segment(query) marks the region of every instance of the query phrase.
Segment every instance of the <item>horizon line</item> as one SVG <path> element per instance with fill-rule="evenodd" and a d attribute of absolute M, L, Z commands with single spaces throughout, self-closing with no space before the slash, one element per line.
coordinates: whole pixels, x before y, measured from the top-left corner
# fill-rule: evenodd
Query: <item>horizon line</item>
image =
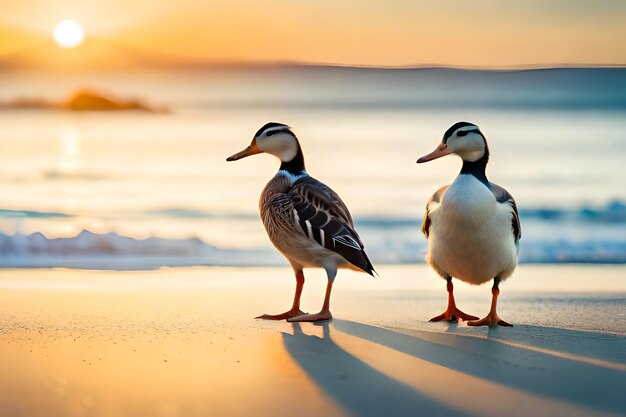
<path fill-rule="evenodd" d="M 97 65 L 93 65 L 89 68 L 73 69 L 68 67 L 67 71 L 57 68 L 35 68 L 13 64 L 10 60 L 4 60 L 0 56 L 0 74 L 8 72 L 128 72 L 147 69 L 158 71 L 185 70 L 192 71 L 228 69 L 296 69 L 300 68 L 321 69 L 367 70 L 378 71 L 399 71 L 438 70 L 498 72 L 516 72 L 549 70 L 626 69 L 626 64 L 614 64 L 562 63 L 499 65 L 459 65 L 434 63 L 399 65 L 351 64 L 281 60 L 255 61 L 238 60 L 224 61 L 174 62 L 154 65 L 138 63 L 125 67 L 121 65 L 117 68 L 101 68 Z"/>
<path fill-rule="evenodd" d="M 448 64 L 438 63 L 420 63 L 389 65 L 365 64 L 345 64 L 333 62 L 292 60 L 287 59 L 259 60 L 234 59 L 226 60 L 203 60 L 151 51 L 102 38 L 94 37 L 89 37 L 92 41 L 101 42 L 124 51 L 132 57 L 136 58 L 136 62 L 130 65 L 126 70 L 130 71 L 141 68 L 162 69 L 186 69 L 190 70 L 230 68 L 312 68 L 380 70 L 410 70 L 433 69 L 476 71 L 515 71 L 565 69 L 621 69 L 626 68 L 626 63 L 613 64 L 605 63 L 539 63 L 492 65 L 487 64 L 481 65 Z M 47 40 L 0 55 L 0 72 L 21 69 L 19 63 L 15 64 L 14 58 L 25 53 L 50 45 L 51 40 Z M 105 69 L 106 72 L 125 71 L 122 65 L 119 69 Z M 41 71 L 59 72 L 59 68 L 49 69 L 42 68 Z M 98 71 L 98 64 L 88 69 Z M 29 71 L 33 68 L 23 68 Z"/>

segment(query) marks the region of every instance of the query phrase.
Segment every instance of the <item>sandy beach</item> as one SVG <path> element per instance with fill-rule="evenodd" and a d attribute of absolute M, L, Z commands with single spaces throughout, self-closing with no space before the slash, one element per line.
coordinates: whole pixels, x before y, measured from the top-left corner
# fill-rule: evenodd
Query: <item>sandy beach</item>
<path fill-rule="evenodd" d="M 381 266 L 379 280 L 344 271 L 337 280 L 333 309 L 335 318 L 331 323 L 302 325 L 254 320 L 256 314 L 277 312 L 289 305 L 293 283 L 288 268 L 177 268 L 138 272 L 118 272 L 67 270 L 5 270 L 0 273 L 0 406 L 1 416 L 317 416 L 378 415 L 471 416 L 593 416 L 626 415 L 626 285 L 623 266 L 523 266 L 502 288 L 501 315 L 516 325 L 512 328 L 469 328 L 465 324 L 427 323 L 427 319 L 445 307 L 443 284 L 423 265 Z M 479 315 L 486 313 L 490 296 L 488 286 L 474 287 L 457 284 L 457 302 L 466 310 Z M 319 309 L 324 283 L 320 271 L 309 272 L 302 305 L 309 312 Z"/>

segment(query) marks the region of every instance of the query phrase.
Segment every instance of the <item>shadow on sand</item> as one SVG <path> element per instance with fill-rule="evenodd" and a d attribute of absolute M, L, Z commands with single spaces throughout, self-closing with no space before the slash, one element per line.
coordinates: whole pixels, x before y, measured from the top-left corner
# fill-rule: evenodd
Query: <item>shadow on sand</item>
<path fill-rule="evenodd" d="M 613 363 L 626 370 L 626 337 L 615 334 L 581 331 L 557 328 L 527 325 L 516 325 L 514 331 L 498 328 L 482 329 L 491 340 L 527 346 L 532 348 L 545 349 L 563 353 L 581 356 L 588 359 L 596 359 Z M 464 326 L 458 326 L 454 323 L 450 323 L 447 328 L 448 332 L 461 335 L 474 336 L 482 330 Z"/>
<path fill-rule="evenodd" d="M 287 351 L 299 365 L 327 394 L 350 413 L 364 417 L 392 416 L 396 417 L 421 415 L 434 417 L 439 416 L 453 417 L 468 415 L 437 402 L 418 392 L 409 386 L 383 374 L 347 352 L 334 343 L 330 335 L 331 326 L 327 323 L 318 324 L 323 327 L 323 338 L 303 333 L 300 324 L 293 323 L 294 334 L 283 333 L 282 337 Z"/>
<path fill-rule="evenodd" d="M 332 324 L 336 330 L 463 373 L 512 388 L 543 396 L 550 397 L 575 405 L 581 405 L 590 409 L 624 414 L 626 410 L 626 372 L 617 365 L 616 369 L 552 355 L 535 350 L 531 340 L 518 340 L 514 338 L 515 343 L 525 343 L 529 348 L 505 344 L 508 338 L 499 328 L 490 330 L 486 338 L 457 333 L 452 325 L 448 333 L 411 330 L 402 332 L 348 321 L 335 319 Z M 316 372 L 321 372 L 326 366 L 312 353 L 305 355 L 288 348 L 289 351 L 304 368 L 317 368 Z M 341 350 L 343 357 L 335 359 L 333 369 L 348 369 L 347 359 L 356 360 Z M 610 336 L 621 345 L 626 350 L 626 337 Z M 574 338 L 578 340 L 589 339 L 590 333 L 581 332 Z M 328 344 L 325 349 L 339 349 L 331 342 L 317 342 L 321 346 Z M 555 331 L 554 337 L 560 337 L 559 329 L 542 328 L 544 332 Z M 584 346 L 578 346 L 572 350 L 579 352 L 584 351 Z M 618 350 L 620 358 L 623 350 L 610 348 L 611 352 Z M 333 387 L 329 389 L 335 396 L 339 395 Z M 567 330 L 569 336 L 576 332 Z M 612 355 L 608 359 L 618 359 Z"/>

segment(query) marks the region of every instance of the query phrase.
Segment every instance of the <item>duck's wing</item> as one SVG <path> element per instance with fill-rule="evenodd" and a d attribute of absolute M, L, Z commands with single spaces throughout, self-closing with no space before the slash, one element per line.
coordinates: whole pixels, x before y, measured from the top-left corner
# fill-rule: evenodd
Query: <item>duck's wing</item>
<path fill-rule="evenodd" d="M 504 188 L 494 183 L 490 183 L 490 189 L 494 195 L 498 203 L 503 204 L 509 204 L 512 209 L 512 228 L 516 245 L 521 238 L 521 227 L 520 223 L 518 210 L 517 205 L 512 195 Z"/>
<path fill-rule="evenodd" d="M 424 217 L 422 225 L 422 232 L 427 238 L 429 237 L 431 221 L 429 215 L 433 208 L 439 204 L 444 193 L 447 189 L 449 185 L 445 185 L 438 189 L 431 197 L 427 203 Z"/>
<path fill-rule="evenodd" d="M 352 264 L 373 276 L 374 269 L 364 250 L 364 246 L 354 228 L 352 217 L 342 200 L 334 191 L 324 184 L 307 175 L 295 181 L 288 194 L 293 204 L 295 220 L 305 235 L 322 246 L 339 254 Z"/>

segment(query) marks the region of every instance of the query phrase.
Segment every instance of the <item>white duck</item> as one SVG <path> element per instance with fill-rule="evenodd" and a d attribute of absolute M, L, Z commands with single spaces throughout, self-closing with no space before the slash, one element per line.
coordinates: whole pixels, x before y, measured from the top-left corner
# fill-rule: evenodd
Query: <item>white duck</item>
<path fill-rule="evenodd" d="M 498 317 L 496 310 L 500 282 L 509 277 L 517 266 L 518 241 L 522 237 L 516 202 L 508 191 L 488 180 L 485 171 L 489 156 L 487 141 L 477 125 L 466 122 L 457 122 L 445 132 L 442 141 L 434 151 L 418 159 L 417 163 L 427 162 L 454 153 L 463 159 L 462 170 L 452 184 L 442 187 L 432 196 L 427 204 L 422 229 L 428 240 L 427 261 L 437 273 L 447 281 L 448 307 L 444 313 L 431 319 L 435 321 L 446 320 L 450 321 L 467 320 L 469 326 L 512 326 Z M 482 284 L 493 279 L 491 310 L 483 319 L 464 313 L 455 306 L 452 281 L 453 277 L 474 285 Z"/>

